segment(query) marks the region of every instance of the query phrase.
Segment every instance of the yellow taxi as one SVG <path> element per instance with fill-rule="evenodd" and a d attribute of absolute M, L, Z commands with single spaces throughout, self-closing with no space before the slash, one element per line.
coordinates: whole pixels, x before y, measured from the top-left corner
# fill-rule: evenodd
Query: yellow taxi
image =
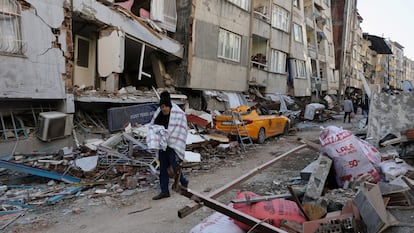
<path fill-rule="evenodd" d="M 284 116 L 264 114 L 261 113 L 267 112 L 259 108 L 247 106 L 240 106 L 226 112 L 222 115 L 218 115 L 213 117 L 213 121 L 216 129 L 223 132 L 227 133 L 231 135 L 237 135 L 237 127 L 239 128 L 240 136 L 243 137 L 249 136 L 258 143 L 262 143 L 268 138 L 277 135 L 283 134 L 287 134 L 289 130 L 290 126 L 290 119 Z M 246 130 L 244 130 L 243 123 L 244 123 Z"/>

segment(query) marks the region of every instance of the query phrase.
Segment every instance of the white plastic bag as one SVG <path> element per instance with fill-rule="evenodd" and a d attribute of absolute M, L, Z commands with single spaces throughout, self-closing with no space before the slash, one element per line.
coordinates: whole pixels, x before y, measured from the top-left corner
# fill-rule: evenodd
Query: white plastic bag
<path fill-rule="evenodd" d="M 380 180 L 380 176 L 376 168 L 381 161 L 381 154 L 377 151 L 375 147 L 353 135 L 350 131 L 344 130 L 335 126 L 328 126 L 327 128 L 323 128 L 320 134 L 321 152 L 325 153 L 333 160 L 335 168 L 337 184 L 342 187 L 345 181 L 351 181 L 356 178 L 363 175 L 370 174 L 373 178 L 372 180 L 376 182 Z"/>
<path fill-rule="evenodd" d="M 235 224 L 231 218 L 225 215 L 218 212 L 215 212 L 215 213 L 211 215 L 205 219 L 197 225 L 191 229 L 189 233 L 217 233 L 221 232 L 226 233 L 246 233 L 242 229 Z"/>

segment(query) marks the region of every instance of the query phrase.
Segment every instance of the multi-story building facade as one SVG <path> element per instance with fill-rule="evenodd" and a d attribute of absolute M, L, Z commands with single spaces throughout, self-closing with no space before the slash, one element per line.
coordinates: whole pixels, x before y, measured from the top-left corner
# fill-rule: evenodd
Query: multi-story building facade
<path fill-rule="evenodd" d="M 333 32 L 331 12 L 331 5 L 330 1 L 321 0 L 317 1 L 304 0 L 304 8 L 306 27 L 307 46 L 308 46 L 307 52 L 310 62 L 310 67 L 312 86 L 312 90 L 320 96 L 323 96 L 327 94 L 336 94 L 338 89 L 338 81 L 334 74 L 335 66 L 335 60 L 333 42 Z"/>
<path fill-rule="evenodd" d="M 3 115 L 13 125 L 14 116 L 22 111 L 15 108 L 17 101 L 21 108 L 35 116 L 29 125 L 35 126 L 39 112 L 46 110 L 63 112 L 73 118 L 78 109 L 89 111 L 98 109 L 104 112 L 109 108 L 122 105 L 158 102 L 151 90 L 152 87 L 170 88 L 174 86 L 189 94 L 199 95 L 204 90 L 211 90 L 242 93 L 256 87 L 263 94 L 289 94 L 296 97 L 322 97 L 328 94 L 334 95 L 341 92 L 341 83 L 355 88 L 361 88 L 356 74 L 365 70 L 364 64 L 376 58 L 363 60 L 365 47 L 361 41 L 362 31 L 359 25 L 361 19 L 356 10 L 356 1 L 302 0 L 224 0 L 178 1 L 172 0 L 160 1 L 62 0 L 45 3 L 39 0 L 5 0 L 0 7 L 0 12 L 11 20 L 0 24 L 13 29 L 0 34 L 0 77 L 5 85 L 0 86 L 0 95 Z M 2 125 L 3 134 L 17 131 L 25 126 L 11 126 Z M 40 106 L 33 111 L 33 105 Z"/>
<path fill-rule="evenodd" d="M 362 63 L 360 59 L 362 47 L 361 46 L 362 31 L 360 25 L 362 18 L 357 11 L 357 0 L 336 0 L 332 2 L 332 10 L 334 29 L 334 41 L 336 62 L 335 66 L 339 73 L 339 96 L 338 100 L 341 100 L 344 94 L 356 91 L 361 89 L 361 84 L 359 80 L 358 73 L 362 71 Z"/>
<path fill-rule="evenodd" d="M 397 42 L 389 40 L 388 41 L 389 47 L 391 48 L 392 54 L 389 58 L 390 62 L 389 63 L 389 78 L 388 83 L 389 87 L 393 89 L 397 89 L 401 90 L 402 85 L 401 87 L 402 82 L 404 79 L 404 72 L 403 67 L 404 69 L 403 62 L 404 62 L 403 49 L 404 47 Z"/>
<path fill-rule="evenodd" d="M 403 77 L 404 75 L 404 79 L 403 83 L 405 81 L 410 82 L 406 85 L 410 85 L 413 86 L 414 82 L 414 61 L 409 58 L 405 56 L 404 57 L 403 67 L 404 72 Z M 404 87 L 403 85 L 403 89 L 404 91 Z"/>
<path fill-rule="evenodd" d="M 156 96 L 135 88 L 142 87 L 150 88 L 152 86 L 165 87 L 167 75 L 165 67 L 169 64 L 173 64 L 183 56 L 183 45 L 167 34 L 175 31 L 176 20 L 175 1 L 162 1 L 153 3 L 154 9 L 163 9 L 152 13 L 157 19 L 157 23 L 150 19 L 150 13 L 142 9 L 151 2 L 135 4 L 131 0 L 118 4 L 108 1 L 59 0 L 46 2 L 39 0 L 3 0 L 0 5 L 0 78 L 2 85 L 0 85 L 0 139 L 6 141 L 24 139 L 39 133 L 38 126 L 41 112 L 60 111 L 65 117 L 65 122 L 46 129 L 42 139 L 46 140 L 71 134 L 74 118 L 79 110 L 106 112 L 109 107 L 130 104 L 157 102 Z M 123 92 L 119 91 L 128 87 L 135 87 Z M 34 144 L 42 144 L 34 139 Z M 9 145 L 1 143 L 0 147 Z M 31 144 L 26 144 L 29 149 Z M 68 145 L 67 141 L 62 143 Z"/>
<path fill-rule="evenodd" d="M 192 34 L 185 40 L 181 40 L 187 53 L 185 55 L 176 76 L 178 87 L 202 90 L 208 89 L 215 90 L 241 92 L 247 91 L 249 87 L 256 87 L 264 94 L 281 93 L 301 97 L 310 97 L 312 93 L 311 81 L 320 85 L 313 85 L 313 91 L 323 93 L 336 93 L 334 74 L 334 59 L 332 37 L 332 31 L 329 1 L 276 0 L 236 1 L 205 1 L 192 2 L 183 1 L 178 5 L 179 11 L 186 13 L 180 14 L 178 21 L 190 18 L 189 22 L 178 29 L 177 35 Z"/>
<path fill-rule="evenodd" d="M 392 52 L 384 38 L 369 34 L 364 32 L 362 41 L 363 47 L 362 51 L 363 51 L 362 57 L 361 59 L 363 63 L 364 76 L 372 91 L 379 92 L 384 88 L 387 82 L 388 78 L 388 68 L 389 64 L 388 59 Z"/>

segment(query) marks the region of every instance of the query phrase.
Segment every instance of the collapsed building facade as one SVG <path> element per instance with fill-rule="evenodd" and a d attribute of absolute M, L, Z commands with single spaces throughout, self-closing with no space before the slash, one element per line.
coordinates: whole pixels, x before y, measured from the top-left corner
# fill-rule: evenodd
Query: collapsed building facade
<path fill-rule="evenodd" d="M 1 5 L 2 19 L 1 56 L 1 77 L 5 84 L 0 87 L 2 140 L 27 139 L 33 134 L 45 142 L 72 134 L 79 112 L 86 112 L 92 122 L 98 122 L 94 115 L 104 114 L 102 127 L 110 124 L 109 108 L 158 102 L 157 97 L 152 88 L 165 88 L 173 92 L 174 88 L 180 88 L 186 93 L 196 93 L 190 101 L 202 108 L 201 96 L 205 90 L 210 90 L 240 93 L 245 92 L 251 87 L 258 87 L 262 93 L 287 93 L 289 86 L 293 95 L 306 97 L 311 95 L 310 73 L 319 74 L 320 67 L 300 51 L 307 48 L 305 25 L 300 25 L 304 18 L 305 7 L 330 12 L 327 3 L 277 1 L 214 1 L 210 4 L 190 1 L 99 1 L 63 0 L 45 3 L 37 0 L 4 0 Z M 310 24 L 316 38 L 316 20 L 311 18 Z M 58 118 L 61 123 L 48 126 L 50 120 Z M 40 119 L 49 122 L 39 130 Z M 318 44 L 315 38 L 313 48 Z"/>
<path fill-rule="evenodd" d="M 244 103 L 241 94 L 253 89 L 262 95 L 285 94 L 308 100 L 341 93 L 342 74 L 351 74 L 358 81 L 348 83 L 358 89 L 362 85 L 353 71 L 341 72 L 341 53 L 348 56 L 350 52 L 341 52 L 337 49 L 349 44 L 350 30 L 343 26 L 360 22 L 346 19 L 339 25 L 337 17 L 356 5 L 356 1 L 346 7 L 338 1 L 316 0 L 263 0 L 257 1 L 241 0 L 190 1 L 78 0 L 63 0 L 48 2 L 37 0 L 2 0 L 0 7 L 1 16 L 0 55 L 0 78 L 3 84 L 0 88 L 0 132 L 1 140 L 8 143 L 1 143 L 1 151 L 10 151 L 16 140 L 31 139 L 33 135 L 38 136 L 27 146 L 34 144 L 44 147 L 45 142 L 73 134 L 73 127 L 87 133 L 91 131 L 86 124 L 82 124 L 85 119 L 96 126 L 114 131 L 119 130 L 129 121 L 140 123 L 148 120 L 158 101 L 155 89 L 178 90 L 182 93 L 173 95 L 175 102 L 184 100 L 197 110 L 212 110 L 226 108 L 205 100 L 217 96 L 224 97 L 229 102 L 235 96 L 241 100 L 232 104 Z M 354 63 L 361 71 L 363 66 L 360 58 Z M 344 38 L 348 38 L 348 44 L 338 43 Z M 361 47 L 358 54 L 369 46 Z M 215 92 L 228 93 L 221 96 Z M 70 142 L 64 140 L 62 144 L 66 145 Z M 51 124 L 51 120 L 59 122 Z"/>
<path fill-rule="evenodd" d="M 2 140 L 7 141 L 11 139 L 27 139 L 35 133 L 42 142 L 71 135 L 77 112 L 84 109 L 91 113 L 107 112 L 108 107 L 130 105 L 141 103 L 154 103 L 159 101 L 153 91 L 148 92 L 152 86 L 162 87 L 171 86 L 171 78 L 166 74 L 164 65 L 181 59 L 183 55 L 183 46 L 177 41 L 168 36 L 168 30 L 175 30 L 175 9 L 169 8 L 168 3 L 158 3 L 164 7 L 154 11 L 160 19 L 159 24 L 145 22 L 145 18 L 138 18 L 133 12 L 132 5 L 120 5 L 107 1 L 55 1 L 46 3 L 42 1 L 1 1 L 2 21 L 1 52 L 1 78 L 3 84 L 0 88 L 1 108 L 1 129 Z M 46 119 L 43 128 L 38 129 L 40 119 Z M 122 91 L 125 86 L 130 89 Z M 139 91 L 134 87 L 142 87 Z M 32 140 L 35 145 L 38 140 Z M 5 148 L 11 148 L 6 143 Z"/>

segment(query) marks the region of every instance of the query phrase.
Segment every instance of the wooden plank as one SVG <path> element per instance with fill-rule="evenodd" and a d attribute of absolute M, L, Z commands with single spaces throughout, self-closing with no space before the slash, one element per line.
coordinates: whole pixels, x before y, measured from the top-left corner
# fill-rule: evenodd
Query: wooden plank
<path fill-rule="evenodd" d="M 310 148 L 315 150 L 319 152 L 321 148 L 321 145 L 308 140 L 303 138 L 297 138 L 297 140 L 305 144 Z"/>
<path fill-rule="evenodd" d="M 201 202 L 206 206 L 214 210 L 232 218 L 249 226 L 253 228 L 255 232 L 268 233 L 273 233 L 277 232 L 282 233 L 288 233 L 281 229 L 267 223 L 259 219 L 253 217 L 238 210 L 228 206 L 213 199 L 196 192 L 189 189 L 182 188 L 181 194 L 191 199 Z"/>
<path fill-rule="evenodd" d="M 226 184 L 220 188 L 210 193 L 209 196 L 210 198 L 215 199 L 227 192 L 236 186 L 242 183 L 258 173 L 269 167 L 281 159 L 293 153 L 303 149 L 307 147 L 308 146 L 304 144 L 296 147 L 273 159 L 243 175 L 229 183 Z M 178 211 L 178 217 L 183 218 L 201 207 L 203 205 L 197 204 L 198 205 L 193 204 L 192 205 L 188 205 L 184 207 Z"/>
<path fill-rule="evenodd" d="M 296 147 L 273 159 L 260 166 L 255 168 L 249 172 L 243 175 L 229 183 L 214 191 L 209 195 L 212 199 L 217 198 L 223 194 L 227 192 L 236 186 L 242 183 L 257 174 L 261 172 L 280 160 L 281 159 L 295 152 L 307 147 L 307 145 L 301 145 L 297 147 Z"/>
<path fill-rule="evenodd" d="M 280 198 L 287 198 L 291 197 L 291 195 L 286 193 L 286 194 L 273 195 L 269 196 L 263 196 L 253 197 L 247 200 L 248 199 L 234 199 L 230 202 L 238 204 L 243 203 L 255 203 L 263 201 L 267 201 Z"/>

